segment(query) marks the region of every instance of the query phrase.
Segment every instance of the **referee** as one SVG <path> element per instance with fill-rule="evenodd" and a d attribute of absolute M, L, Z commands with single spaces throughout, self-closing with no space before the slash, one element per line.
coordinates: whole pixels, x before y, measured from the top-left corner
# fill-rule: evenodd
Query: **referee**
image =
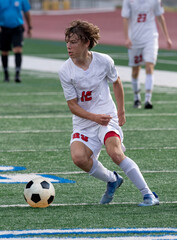
<path fill-rule="evenodd" d="M 5 83 L 10 81 L 9 77 L 8 66 L 8 59 L 9 51 L 13 50 L 13 51 L 15 58 L 15 71 L 16 69 L 15 77 L 15 81 L 16 83 L 20 83 L 21 81 L 20 77 L 20 73 L 22 61 L 22 52 L 24 27 L 23 26 L 24 22 L 23 18 L 23 14 L 24 12 L 24 16 L 27 23 L 28 28 L 27 32 L 29 37 L 31 37 L 31 30 L 32 30 L 30 10 L 30 4 L 28 0 L 0 0 L 0 41 L 1 57 L 2 65 L 4 73 L 4 79 Z"/>

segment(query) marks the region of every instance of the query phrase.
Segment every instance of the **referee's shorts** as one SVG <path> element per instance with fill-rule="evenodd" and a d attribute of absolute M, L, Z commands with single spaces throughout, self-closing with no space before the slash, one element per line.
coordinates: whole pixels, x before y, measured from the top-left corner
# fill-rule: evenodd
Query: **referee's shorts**
<path fill-rule="evenodd" d="M 0 40 L 0 47 L 1 51 L 9 51 L 13 49 L 11 48 L 18 47 L 22 47 L 23 45 L 23 37 L 24 29 L 23 25 L 20 25 L 20 26 L 13 28 L 11 28 L 1 27 Z"/>

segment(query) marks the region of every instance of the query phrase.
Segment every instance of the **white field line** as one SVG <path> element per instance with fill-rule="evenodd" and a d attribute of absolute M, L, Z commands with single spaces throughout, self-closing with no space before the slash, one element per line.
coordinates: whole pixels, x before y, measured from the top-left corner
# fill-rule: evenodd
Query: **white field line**
<path fill-rule="evenodd" d="M 52 115 L 26 115 L 28 116 L 24 115 L 8 115 L 0 116 L 0 119 L 47 119 L 52 118 L 50 119 L 55 118 L 72 118 L 72 115 L 71 114 L 63 115 L 54 115 L 50 114 Z"/>
<path fill-rule="evenodd" d="M 63 92 L 59 92 L 60 91 L 56 92 L 23 92 L 7 93 L 1 93 L 1 96 L 5 97 L 14 96 L 18 97 L 19 95 L 19 97 L 24 96 L 22 97 L 29 96 L 55 96 L 62 95 L 64 96 Z M 153 92 L 171 93 L 175 93 L 177 92 L 177 88 L 172 88 L 164 89 L 164 86 L 163 88 L 162 86 L 163 89 L 159 89 L 160 88 L 159 86 L 158 89 L 156 89 L 153 90 Z M 132 89 L 131 85 L 129 85 L 130 89 L 129 91 L 126 91 L 126 93 L 132 94 Z M 166 102 L 164 101 L 156 101 L 156 103 L 161 102 Z M 113 91 L 110 92 L 113 94 Z M 167 101 L 170 102 L 174 102 L 172 101 Z"/>
<path fill-rule="evenodd" d="M 60 105 L 65 106 L 63 105 L 67 106 L 67 105 L 66 101 L 59 101 L 55 102 L 41 102 L 35 103 L 29 102 L 31 103 L 27 102 L 29 103 L 0 103 L 0 106 L 13 107 L 29 106 L 47 106 Z M 176 106 L 177 102 L 177 101 L 154 101 L 152 102 L 156 105 L 161 104 L 175 104 Z M 128 101 L 130 102 L 126 102 L 125 104 L 129 105 L 133 103 L 132 101 Z"/>
<path fill-rule="evenodd" d="M 101 240 L 176 240 L 177 238 L 177 236 L 175 235 L 168 235 L 168 234 L 164 236 L 164 233 L 163 236 L 152 236 L 151 234 L 151 237 L 147 236 L 140 236 L 142 237 L 136 236 L 130 236 L 112 237 L 95 237 L 97 238 L 91 237 L 72 237 L 66 237 L 62 238 L 54 237 L 50 238 L 50 237 L 45 238 L 41 237 L 22 237 L 23 238 L 18 237 L 18 238 L 18 240 L 22 239 L 21 240 L 55 240 L 59 239 L 60 240 L 96 240 L 94 239 Z M 9 238 L 8 236 L 8 240 L 13 240 L 17 239 L 17 238 Z M 3 240 L 7 240 L 7 238 L 0 238 Z"/>
<path fill-rule="evenodd" d="M 62 207 L 69 206 L 88 206 L 101 205 L 98 203 L 60 203 L 56 204 L 51 204 L 50 207 L 54 207 L 58 206 Z M 18 207 L 23 208 L 30 207 L 29 205 L 25 204 L 13 204 L 11 205 L 0 205 L 0 208 L 9 208 Z M 108 204 L 110 205 L 138 205 L 138 202 L 112 202 L 110 203 Z M 160 201 L 160 204 L 177 204 L 177 201 Z"/>
<path fill-rule="evenodd" d="M 70 129 L 67 129 L 63 130 L 24 130 L 14 131 L 16 130 L 8 131 L 0 131 L 1 134 L 21 134 L 36 133 L 67 133 L 65 132 L 69 133 L 67 132 L 71 133 L 72 131 L 72 129 L 68 130 Z"/>
<path fill-rule="evenodd" d="M 96 240 L 94 239 L 101 240 L 176 240 L 177 238 L 177 236 L 175 235 L 167 235 L 169 234 L 164 235 L 164 232 L 162 237 L 162 235 L 158 236 L 157 235 L 153 236 L 151 234 L 150 238 L 147 234 L 147 236 L 140 236 L 142 237 L 136 236 L 130 236 L 112 237 L 95 237 L 97 238 L 91 237 L 66 237 L 62 238 L 54 237 L 50 238 L 50 237 L 45 238 L 41 237 L 33 237 L 35 238 L 27 237 L 21 237 L 23 238 L 18 237 L 18 240 L 22 239 L 22 240 L 26 239 L 27 240 L 58 240 L 56 239 L 63 240 Z M 17 238 L 9 238 L 8 236 L 8 240 L 14 240 Z M 3 240 L 7 240 L 7 238 L 0 238 Z"/>
<path fill-rule="evenodd" d="M 71 172 L 48 172 L 44 173 L 46 172 L 40 173 L 32 173 L 35 174 L 42 174 L 57 175 L 74 175 L 83 174 L 87 175 L 87 173 L 83 171 L 75 171 Z M 177 170 L 141 170 L 141 172 L 146 173 L 177 173 Z M 121 170 L 119 171 L 123 173 L 123 171 Z"/>
<path fill-rule="evenodd" d="M 41 133 L 71 133 L 72 131 L 72 129 L 65 129 L 63 130 L 59 129 L 56 129 L 52 130 L 4 130 L 0 131 L 0 134 L 20 134 Z M 154 131 L 177 131 L 177 128 L 139 128 L 135 129 L 133 128 L 131 129 L 126 129 L 122 130 L 125 132 L 134 131 L 132 132 L 141 131 L 149 132 Z"/>
<path fill-rule="evenodd" d="M 17 92 L 15 93 L 1 93 L 1 96 L 8 96 L 6 97 L 11 96 L 21 96 L 19 97 L 24 96 L 48 96 L 52 95 L 50 96 L 61 94 L 62 94 L 64 97 L 63 92 L 28 92 L 30 93 L 26 92 L 27 93 L 23 92 L 24 93 L 20 92 L 19 93 Z"/>
<path fill-rule="evenodd" d="M 55 114 L 57 115 L 52 114 L 36 115 L 38 114 L 34 115 L 8 115 L 0 116 L 0 119 L 44 119 L 61 118 L 72 118 L 72 114 Z M 177 116 L 177 113 L 133 113 L 131 114 L 126 114 L 127 117 L 156 117 L 160 117 L 165 116 L 163 117 Z"/>
<path fill-rule="evenodd" d="M 66 147 L 55 149 L 22 149 L 0 150 L 0 153 L 9 153 L 26 152 L 59 152 L 65 150 L 70 150 L 69 145 L 68 143 L 68 147 Z M 158 146 L 160 147 L 139 147 L 125 148 L 128 150 L 176 150 L 177 148 L 177 146 L 166 147 L 162 147 Z M 102 150 L 103 151 L 105 151 L 104 147 Z"/>
<path fill-rule="evenodd" d="M 67 107 L 67 103 L 66 102 L 62 102 L 58 101 L 59 102 L 43 102 L 39 103 L 41 102 L 35 103 L 1 103 L 0 106 L 13 107 L 18 107 L 20 108 L 22 106 L 50 106 L 59 105 L 63 105 L 61 106 L 66 105 Z"/>
<path fill-rule="evenodd" d="M 79 234 L 79 236 L 83 234 L 89 235 L 92 234 L 123 234 L 119 237 L 111 237 L 108 235 L 105 237 L 96 237 L 96 239 L 100 239 L 104 240 L 109 239 L 115 240 L 113 239 L 150 239 L 148 240 L 156 239 L 154 240 L 161 239 L 174 239 L 176 238 L 172 238 L 176 236 L 177 230 L 176 228 L 162 228 L 158 227 L 156 228 L 86 228 L 56 229 L 42 229 L 20 230 L 12 230 L 0 231 L 0 234 L 1 238 L 4 237 L 8 238 L 13 236 L 14 238 L 21 237 L 25 237 L 25 239 L 30 239 L 25 236 L 31 236 L 36 235 L 34 236 L 47 235 L 58 235 L 62 234 L 62 236 L 64 235 L 75 234 Z M 59 239 L 83 239 L 81 240 L 95 239 L 95 237 L 89 237 L 84 237 L 78 238 L 74 237 L 66 238 L 56 238 Z M 135 236 L 131 236 L 130 234 L 137 234 Z M 49 239 L 57 239 L 54 237 L 50 238 Z M 41 239 L 45 239 L 47 240 L 48 238 L 39 238 Z M 137 236 L 139 234 L 143 234 L 144 235 Z M 39 239 L 37 238 L 29 238 L 31 239 Z M 167 235 L 170 238 L 166 238 Z M 150 234 L 152 235 L 147 235 Z"/>
<path fill-rule="evenodd" d="M 47 72 L 58 73 L 59 67 L 62 63 L 63 65 L 64 60 L 52 59 L 46 59 L 38 57 L 28 56 L 24 56 L 23 59 L 23 69 L 30 70 L 34 70 L 38 71 Z M 154 75 L 155 78 L 154 85 L 160 86 L 177 87 L 177 80 L 176 82 L 177 76 L 177 72 L 172 72 L 159 70 L 155 70 Z M 123 82 L 131 81 L 131 67 L 123 66 L 117 66 L 120 76 Z M 139 79 L 140 77 L 140 83 L 144 83 L 145 75 L 145 70 L 141 68 Z M 9 66 L 14 68 L 14 59 L 12 55 L 9 62 Z"/>

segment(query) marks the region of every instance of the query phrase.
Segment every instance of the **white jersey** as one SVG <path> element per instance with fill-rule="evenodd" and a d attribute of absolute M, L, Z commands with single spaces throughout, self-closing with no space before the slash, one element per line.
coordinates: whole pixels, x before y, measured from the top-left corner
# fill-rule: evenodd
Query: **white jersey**
<path fill-rule="evenodd" d="M 110 114 L 113 118 L 117 118 L 117 109 L 113 100 L 111 96 L 109 86 L 109 82 L 113 83 L 117 80 L 118 74 L 113 61 L 108 55 L 95 52 L 92 52 L 92 60 L 89 67 L 86 71 L 80 68 L 74 64 L 71 58 L 65 61 L 59 70 L 59 76 L 64 93 L 66 100 L 77 99 L 78 105 L 87 111 L 98 114 Z M 97 123 L 92 121 L 73 115 L 73 129 L 77 128 L 82 130 L 89 127 L 97 125 Z"/>
<path fill-rule="evenodd" d="M 156 24 L 155 19 L 156 16 L 160 16 L 164 13 L 164 9 L 161 4 L 161 0 L 124 0 L 123 2 L 122 13 L 122 17 L 130 19 L 129 20 L 129 36 L 132 42 L 132 48 L 140 48 L 144 47 L 147 43 L 152 42 L 156 39 L 158 38 L 158 33 Z"/>

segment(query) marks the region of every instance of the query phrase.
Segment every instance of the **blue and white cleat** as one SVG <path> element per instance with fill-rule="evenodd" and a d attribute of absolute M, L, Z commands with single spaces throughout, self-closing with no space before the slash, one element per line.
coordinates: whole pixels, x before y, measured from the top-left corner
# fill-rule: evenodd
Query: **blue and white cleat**
<path fill-rule="evenodd" d="M 145 195 L 143 200 L 145 200 L 143 202 L 138 205 L 138 206 L 143 207 L 150 206 L 159 205 L 159 199 L 155 192 L 153 192 L 153 195 L 149 194 L 147 194 Z"/>
<path fill-rule="evenodd" d="M 108 182 L 107 185 L 107 189 L 103 196 L 102 197 L 100 201 L 100 204 L 107 204 L 111 202 L 114 196 L 114 194 L 117 188 L 119 188 L 123 182 L 123 178 L 115 172 L 114 173 L 116 176 L 117 180 L 114 182 Z"/>

